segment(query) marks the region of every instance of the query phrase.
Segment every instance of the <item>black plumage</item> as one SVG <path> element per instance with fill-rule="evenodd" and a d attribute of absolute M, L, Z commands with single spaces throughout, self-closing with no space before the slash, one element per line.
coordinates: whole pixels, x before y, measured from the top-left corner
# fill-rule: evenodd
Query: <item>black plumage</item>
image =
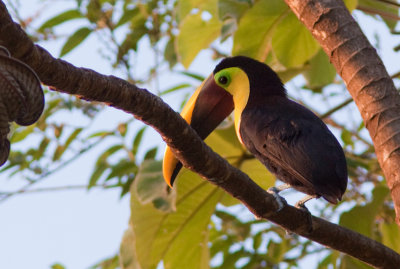
<path fill-rule="evenodd" d="M 264 64 L 246 57 L 238 56 L 224 59 L 214 70 L 214 74 L 221 70 L 231 67 L 238 67 L 244 71 L 248 77 L 250 84 L 249 99 L 241 115 L 239 130 L 242 142 L 251 153 L 258 159 L 274 174 L 282 181 L 289 184 L 294 188 L 309 195 L 321 196 L 330 202 L 336 204 L 342 197 L 347 185 L 347 168 L 344 153 L 338 141 L 323 122 L 313 113 L 303 106 L 287 98 L 285 90 L 282 83 L 274 71 Z"/>

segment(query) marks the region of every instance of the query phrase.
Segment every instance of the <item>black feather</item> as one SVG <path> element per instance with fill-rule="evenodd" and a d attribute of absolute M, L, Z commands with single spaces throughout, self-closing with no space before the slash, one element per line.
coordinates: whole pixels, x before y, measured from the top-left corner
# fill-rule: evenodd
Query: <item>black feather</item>
<path fill-rule="evenodd" d="M 241 116 L 240 134 L 243 142 L 250 152 L 256 156 L 266 167 L 280 179 L 300 191 L 312 195 L 322 196 L 328 201 L 335 204 L 340 200 L 347 187 L 347 168 L 344 153 L 338 141 L 323 122 L 316 115 L 306 108 L 290 100 L 286 96 L 283 85 L 274 71 L 265 64 L 243 56 L 238 56 L 225 59 L 217 66 L 214 72 L 230 67 L 239 67 L 247 74 L 250 82 L 250 93 L 249 100 Z"/>

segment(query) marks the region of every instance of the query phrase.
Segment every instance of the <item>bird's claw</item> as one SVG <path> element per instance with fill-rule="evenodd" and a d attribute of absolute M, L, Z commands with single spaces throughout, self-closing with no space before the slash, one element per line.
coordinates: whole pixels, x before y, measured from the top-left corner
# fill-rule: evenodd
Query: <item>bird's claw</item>
<path fill-rule="evenodd" d="M 306 213 L 307 213 L 307 229 L 308 233 L 311 233 L 313 230 L 312 219 L 312 215 L 311 213 L 306 206 L 302 203 L 299 202 L 295 204 L 295 207 L 301 210 Z"/>
<path fill-rule="evenodd" d="M 277 212 L 281 211 L 287 204 L 287 202 L 283 197 L 278 194 L 279 192 L 279 191 L 276 187 L 272 187 L 268 189 L 267 192 L 273 195 L 278 205 L 278 209 L 275 211 Z"/>

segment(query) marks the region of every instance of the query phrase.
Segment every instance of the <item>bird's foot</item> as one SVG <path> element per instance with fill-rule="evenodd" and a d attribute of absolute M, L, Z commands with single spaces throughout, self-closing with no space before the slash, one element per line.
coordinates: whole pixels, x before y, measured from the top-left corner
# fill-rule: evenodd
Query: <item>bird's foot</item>
<path fill-rule="evenodd" d="M 303 203 L 301 199 L 300 201 L 295 204 L 295 207 L 301 210 L 307 214 L 307 232 L 310 233 L 313 231 L 312 219 L 312 215 L 310 211 L 308 209 L 304 204 L 304 201 Z"/>
<path fill-rule="evenodd" d="M 267 192 L 273 195 L 278 205 L 278 208 L 276 212 L 278 212 L 282 210 L 287 204 L 287 202 L 283 197 L 279 195 L 280 190 L 279 189 L 275 187 L 272 187 L 268 189 Z"/>

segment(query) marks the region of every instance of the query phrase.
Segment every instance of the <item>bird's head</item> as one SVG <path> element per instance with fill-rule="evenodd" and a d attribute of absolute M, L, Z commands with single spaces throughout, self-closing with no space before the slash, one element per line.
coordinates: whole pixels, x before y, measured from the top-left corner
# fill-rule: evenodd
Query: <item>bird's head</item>
<path fill-rule="evenodd" d="M 215 68 L 213 72 L 214 79 L 217 84 L 229 92 L 234 96 L 243 91 L 251 91 L 248 96 L 257 96 L 255 95 L 269 96 L 273 95 L 286 96 L 286 92 L 280 79 L 276 73 L 267 65 L 251 58 L 243 56 L 236 56 L 234 57 L 229 57 L 222 60 Z"/>
<path fill-rule="evenodd" d="M 199 135 L 203 140 L 235 109 L 235 128 L 239 138 L 239 134 L 240 116 L 245 107 L 253 100 L 257 100 L 266 96 L 275 95 L 285 96 L 286 94 L 281 81 L 274 71 L 265 64 L 250 58 L 243 56 L 236 56 L 223 59 L 216 67 L 213 72 L 200 86 L 186 104 L 181 113 L 182 116 Z M 163 166 L 163 172 L 164 178 L 168 185 L 172 185 L 178 173 L 182 166 L 172 153 L 171 149 L 167 147 L 164 155 Z"/>

